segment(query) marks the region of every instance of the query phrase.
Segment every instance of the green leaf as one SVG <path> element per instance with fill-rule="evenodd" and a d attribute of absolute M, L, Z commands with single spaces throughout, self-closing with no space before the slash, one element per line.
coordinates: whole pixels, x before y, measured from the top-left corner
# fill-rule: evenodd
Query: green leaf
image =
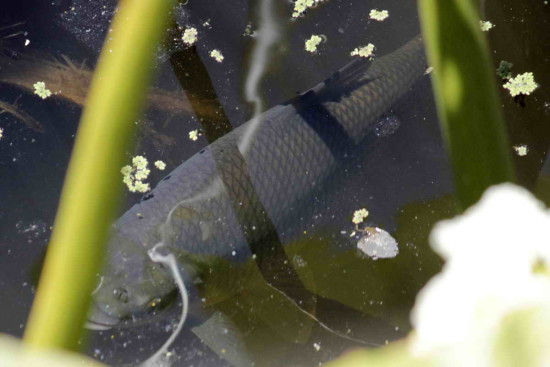
<path fill-rule="evenodd" d="M 90 88 L 66 178 L 51 240 L 38 290 L 25 334 L 25 341 L 34 346 L 77 349 L 91 295 L 101 263 L 109 227 L 115 216 L 122 186 L 120 170 L 123 165 L 124 155 L 132 140 L 133 130 L 150 83 L 155 56 L 155 51 L 165 29 L 166 20 L 173 3 L 171 0 L 126 0 L 121 2 L 112 24 L 112 30 L 104 47 Z"/>
<path fill-rule="evenodd" d="M 494 70 L 491 65 L 486 39 L 479 26 L 479 16 L 476 10 L 477 0 L 419 0 L 419 8 L 423 37 L 425 41 L 429 63 L 434 67 L 432 78 L 438 112 L 442 129 L 452 161 L 459 204 L 463 210 L 475 203 L 489 186 L 502 182 L 515 180 L 506 129 L 498 101 Z"/>

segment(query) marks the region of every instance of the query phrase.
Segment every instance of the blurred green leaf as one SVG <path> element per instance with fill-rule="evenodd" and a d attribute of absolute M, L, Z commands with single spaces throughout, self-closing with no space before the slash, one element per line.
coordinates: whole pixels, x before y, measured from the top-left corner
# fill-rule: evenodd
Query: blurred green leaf
<path fill-rule="evenodd" d="M 35 349 L 23 346 L 18 339 L 9 336 L 4 334 L 0 334 L 0 366 L 7 367 L 41 367 L 45 366 L 68 367 L 77 367 L 81 366 L 94 367 L 100 367 L 105 366 L 91 358 L 71 352 L 61 351 L 53 351 L 41 349 Z"/>
<path fill-rule="evenodd" d="M 125 0 L 120 3 L 92 81 L 65 183 L 57 216 L 38 290 L 25 334 L 25 341 L 32 346 L 67 348 L 77 349 L 91 295 L 101 263 L 109 227 L 115 216 L 122 185 L 120 172 L 126 150 L 132 141 L 131 137 L 151 79 L 156 49 L 164 31 L 167 17 L 172 5 L 172 0 Z"/>
<path fill-rule="evenodd" d="M 419 0 L 419 8 L 423 37 L 425 41 L 429 63 L 435 68 L 432 77 L 439 117 L 453 165 L 457 194 L 460 206 L 463 210 L 476 202 L 487 187 L 499 183 L 515 179 L 505 126 L 498 100 L 494 71 L 491 64 L 486 40 L 480 29 L 478 13 L 476 9 L 478 2 L 474 0 Z"/>
<path fill-rule="evenodd" d="M 408 350 L 408 344 L 404 341 L 399 341 L 391 344 L 382 348 L 370 350 L 356 350 L 343 355 L 340 358 L 325 365 L 327 367 L 347 367 L 366 366 L 387 367 L 393 366 L 404 367 L 402 366 L 412 367 L 416 366 L 423 367 L 428 367 L 436 364 L 427 359 L 414 358 Z"/>

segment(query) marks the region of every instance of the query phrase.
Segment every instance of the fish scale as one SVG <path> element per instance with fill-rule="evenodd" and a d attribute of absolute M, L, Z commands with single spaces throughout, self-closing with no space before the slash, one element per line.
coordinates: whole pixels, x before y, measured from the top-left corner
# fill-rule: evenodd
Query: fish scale
<path fill-rule="evenodd" d="M 355 60 L 349 76 L 346 68 L 325 82 L 313 88 L 309 94 L 311 100 L 305 99 L 306 93 L 284 105 L 276 106 L 259 116 L 260 124 L 244 154 L 236 148 L 252 122 L 244 124 L 195 155 L 178 167 L 152 191 L 152 197 L 133 206 L 113 225 L 118 234 L 140 244 L 148 249 L 161 240 L 160 227 L 170 228 L 175 237 L 168 239 L 171 245 L 192 253 L 217 255 L 227 257 L 237 252 L 239 256 L 251 255 L 244 232 L 249 231 L 255 240 L 261 240 L 269 226 L 262 219 L 264 209 L 285 243 L 288 223 L 294 221 L 298 210 L 336 169 L 340 158 L 334 152 L 346 152 L 346 138 L 359 145 L 381 117 L 422 75 L 427 67 L 421 40 L 417 37 L 396 51 L 373 61 L 368 69 L 366 60 Z M 331 123 L 337 123 L 347 136 L 325 134 Z M 190 213 L 200 219 L 192 221 L 174 217 L 183 213 Z M 329 113 L 327 124 L 323 126 L 322 114 L 314 112 L 320 109 Z M 116 251 L 116 242 L 109 249 Z M 186 209 L 180 212 L 174 208 Z"/>

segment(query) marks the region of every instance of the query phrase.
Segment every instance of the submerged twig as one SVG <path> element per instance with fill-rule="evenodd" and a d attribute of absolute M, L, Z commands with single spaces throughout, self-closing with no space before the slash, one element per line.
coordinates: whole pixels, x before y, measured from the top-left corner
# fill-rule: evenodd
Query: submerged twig
<path fill-rule="evenodd" d="M 66 99 L 78 105 L 83 106 L 85 102 L 93 71 L 86 67 L 84 63 L 78 65 L 65 55 L 61 55 L 61 60 L 55 58 L 50 55 L 45 55 L 37 53 L 28 53 L 15 59 L 4 55 L 0 55 L 0 82 L 13 85 L 29 91 L 34 91 L 33 84 L 42 80 L 54 94 L 54 96 Z M 182 93 L 168 91 L 157 88 L 151 88 L 148 97 L 149 106 L 162 111 L 177 113 L 192 113 L 192 109 L 189 103 Z"/>
<path fill-rule="evenodd" d="M 0 101 L 0 114 L 4 113 L 8 113 L 12 115 L 24 123 L 30 128 L 35 131 L 43 133 L 44 132 L 44 128 L 42 124 L 31 116 L 18 106 L 16 100 L 13 104 L 8 102 Z"/>

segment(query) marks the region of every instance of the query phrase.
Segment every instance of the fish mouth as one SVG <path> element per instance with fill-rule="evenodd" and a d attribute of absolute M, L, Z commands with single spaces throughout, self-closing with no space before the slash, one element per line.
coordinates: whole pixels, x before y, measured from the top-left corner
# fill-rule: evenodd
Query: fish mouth
<path fill-rule="evenodd" d="M 150 303 L 154 300 L 156 302 L 154 307 L 143 307 L 142 311 L 133 313 L 131 316 L 125 317 L 118 317 L 110 314 L 93 301 L 86 321 L 84 327 L 87 329 L 97 331 L 105 331 L 121 325 L 127 326 L 132 325 L 136 326 L 150 321 L 156 317 L 162 317 L 165 311 L 173 305 L 178 295 L 178 290 L 174 289 L 161 298 L 154 298 L 148 302 Z"/>
<path fill-rule="evenodd" d="M 87 329 L 97 331 L 101 331 L 108 330 L 118 325 L 121 320 L 117 317 L 110 315 L 105 312 L 99 307 L 94 303 L 93 303 L 89 312 L 88 317 L 84 326 Z"/>

